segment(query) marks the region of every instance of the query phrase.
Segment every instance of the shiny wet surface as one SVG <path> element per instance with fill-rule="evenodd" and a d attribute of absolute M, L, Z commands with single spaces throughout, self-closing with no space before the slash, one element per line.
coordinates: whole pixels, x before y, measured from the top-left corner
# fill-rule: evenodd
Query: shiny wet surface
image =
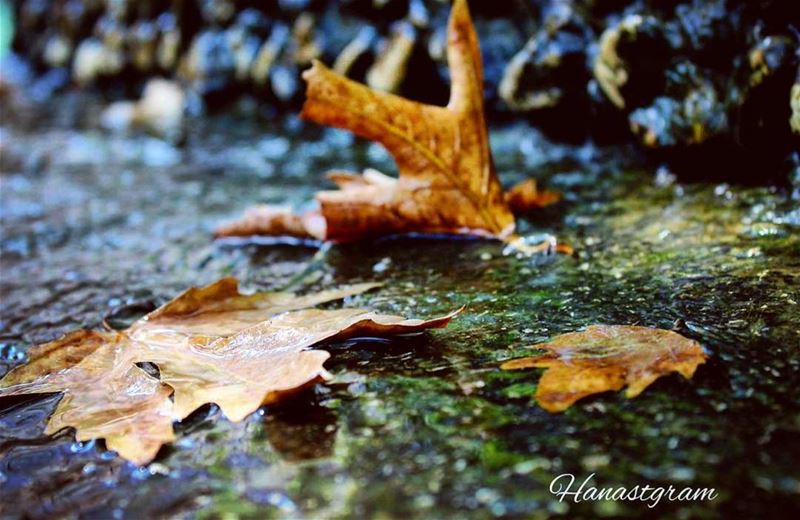
<path fill-rule="evenodd" d="M 524 124 L 494 130 L 492 142 L 498 168 L 506 186 L 531 174 L 565 194 L 565 201 L 520 224 L 522 234 L 535 238 L 548 232 L 574 247 L 578 254 L 519 258 L 492 241 L 428 237 L 391 239 L 322 249 L 306 244 L 210 240 L 211 228 L 257 201 L 301 204 L 322 185 L 326 169 L 393 168 L 384 151 L 340 132 L 302 126 L 297 120 L 267 121 L 248 116 L 249 108 L 194 123 L 186 144 L 180 148 L 146 136 L 109 136 L 93 128 L 97 107 L 68 97 L 47 115 L 22 110 L 4 122 L 2 136 L 0 374 L 23 361 L 25 349 L 79 327 L 97 328 L 107 315 L 126 323 L 186 288 L 234 274 L 245 287 L 305 290 L 371 280 L 386 284 L 364 298 L 376 310 L 426 318 L 466 304 L 468 309 L 446 330 L 389 341 L 359 340 L 325 346 L 333 354 L 326 366 L 335 378 L 278 407 L 268 407 L 238 425 L 228 422 L 214 406 L 201 409 L 175 428 L 179 439 L 146 468 L 137 468 L 106 451 L 102 442 L 76 443 L 68 430 L 49 437 L 42 430 L 59 396 L 0 401 L 0 516 L 40 518 L 71 513 L 88 517 L 197 516 L 422 518 L 555 517 L 777 517 L 800 509 L 800 401 L 800 210 L 791 188 L 745 187 L 681 182 L 664 169 L 634 168 L 621 162 L 624 153 L 552 146 Z M 502 372 L 500 362 L 533 353 L 529 345 L 595 323 L 647 325 L 675 330 L 702 343 L 711 356 L 690 382 L 673 375 L 659 380 L 634 401 L 609 393 L 580 402 L 562 415 L 548 414 L 531 401 L 540 371 Z M 580 480 L 594 473 L 597 486 L 667 485 L 715 488 L 720 496 L 712 502 L 661 502 L 656 509 L 637 502 L 561 502 L 548 491 L 552 478 L 570 472 Z"/>

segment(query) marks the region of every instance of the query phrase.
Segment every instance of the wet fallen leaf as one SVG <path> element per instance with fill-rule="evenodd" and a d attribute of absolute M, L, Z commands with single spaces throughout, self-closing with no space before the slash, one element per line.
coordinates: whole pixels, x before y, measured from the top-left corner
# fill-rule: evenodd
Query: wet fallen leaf
<path fill-rule="evenodd" d="M 504 363 L 501 368 L 507 370 L 540 367 L 547 368 L 539 382 L 536 394 L 537 401 L 546 411 L 562 412 L 583 397 L 607 391 L 618 391 L 627 385 L 626 397 L 632 398 L 637 396 L 656 379 L 671 372 L 678 372 L 688 380 L 692 377 L 698 365 L 705 361 L 706 356 L 699 344 L 672 331 L 638 326 L 622 326 L 594 325 L 581 332 L 562 334 L 549 342 L 535 345 L 535 347 L 549 351 L 541 356 L 521 358 Z"/>
<path fill-rule="evenodd" d="M 218 404 L 228 418 L 237 422 L 262 405 L 276 402 L 285 395 L 296 391 L 325 377 L 324 362 L 329 356 L 327 352 L 315 350 L 301 351 L 307 347 L 329 339 L 342 339 L 358 335 L 380 336 L 407 333 L 444 326 L 453 315 L 431 320 L 406 320 L 399 316 L 382 315 L 358 309 L 325 310 L 307 309 L 281 315 L 268 322 L 247 329 L 233 336 L 220 339 L 208 345 L 194 344 L 184 359 L 174 358 L 175 352 L 162 351 L 166 357 L 152 356 L 162 372 L 161 378 L 175 389 L 175 414 L 177 418 L 185 417 L 200 405 L 211 402 Z M 258 345 L 257 349 L 244 349 L 249 345 Z"/>
<path fill-rule="evenodd" d="M 465 0 L 455 0 L 449 20 L 447 54 L 452 82 L 450 100 L 446 107 L 423 104 L 371 88 L 348 79 L 316 61 L 303 75 L 307 83 L 307 97 L 301 116 L 316 122 L 349 130 L 358 135 L 382 144 L 395 158 L 399 172 L 399 178 L 392 178 L 370 169 L 362 175 L 337 172 L 329 177 L 340 189 L 320 192 L 315 196 L 320 209 L 286 223 L 287 215 L 276 218 L 274 209 L 250 212 L 242 219 L 223 226 L 216 231 L 216 236 L 238 236 L 252 234 L 304 236 L 333 241 L 352 241 L 368 237 L 415 232 L 440 233 L 462 233 L 508 238 L 514 230 L 514 217 L 497 178 L 489 144 L 483 104 L 483 72 L 477 38 Z M 530 199 L 525 199 L 526 209 L 531 207 Z"/>
<path fill-rule="evenodd" d="M 408 333 L 445 326 L 455 313 L 427 321 L 380 314 L 361 309 L 320 310 L 307 307 L 368 291 L 376 284 L 359 284 L 302 296 L 289 293 L 240 294 L 236 281 L 229 277 L 207 287 L 190 289 L 122 331 L 75 331 L 58 340 L 29 349 L 30 362 L 9 372 L 0 382 L 0 396 L 64 392 L 64 396 L 47 423 L 47 434 L 68 427 L 75 428 L 78 441 L 105 437 L 107 446 L 138 465 L 150 462 L 163 444 L 174 440 L 172 421 L 183 419 L 204 404 L 216 403 L 231 421 L 240 421 L 263 404 L 273 403 L 327 377 L 323 364 L 330 355 L 322 350 L 306 350 L 322 341 L 364 335 L 380 336 Z M 159 378 L 151 376 L 136 365 L 145 362 L 158 366 Z"/>
<path fill-rule="evenodd" d="M 129 460 L 141 464 L 148 462 L 154 457 L 161 445 L 173 440 L 171 389 L 132 363 L 129 355 L 134 344 L 126 335 L 116 332 L 101 332 L 80 330 L 68 334 L 58 340 L 31 348 L 28 353 L 30 361 L 7 374 L 0 382 L 0 397 L 7 396 L 63 392 L 63 396 L 48 422 L 45 433 L 52 434 L 66 427 L 76 428 L 75 437 L 78 442 L 105 437 L 107 447 Z"/>

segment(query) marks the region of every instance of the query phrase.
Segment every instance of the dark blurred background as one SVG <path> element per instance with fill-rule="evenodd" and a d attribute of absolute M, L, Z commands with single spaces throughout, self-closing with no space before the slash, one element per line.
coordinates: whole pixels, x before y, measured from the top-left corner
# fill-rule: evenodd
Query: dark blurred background
<path fill-rule="evenodd" d="M 798 74 L 800 7 L 796 0 L 548 0 L 470 1 L 482 49 L 490 120 L 497 125 L 524 118 L 553 140 L 577 144 L 590 141 L 598 145 L 634 144 L 643 159 L 668 163 L 674 171 L 689 178 L 755 183 L 784 181 L 796 166 L 800 129 L 800 81 Z M 139 97 L 148 78 L 172 77 L 188 92 L 185 102 L 192 115 L 222 110 L 243 97 L 251 97 L 266 118 L 298 110 L 303 98 L 302 70 L 315 58 L 356 80 L 421 101 L 443 104 L 447 99 L 446 22 L 450 3 L 445 0 L 22 0 L 4 3 L 4 32 L 14 54 L 4 58 L 5 76 L 26 75 L 30 94 L 42 101 L 66 89 L 94 89 L 111 100 Z"/>

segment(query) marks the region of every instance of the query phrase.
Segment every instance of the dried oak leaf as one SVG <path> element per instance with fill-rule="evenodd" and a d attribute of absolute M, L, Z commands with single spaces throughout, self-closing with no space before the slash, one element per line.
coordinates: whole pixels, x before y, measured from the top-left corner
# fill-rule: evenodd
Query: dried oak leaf
<path fill-rule="evenodd" d="M 582 332 L 574 332 L 561 335 L 549 342 L 534 345 L 549 352 L 540 356 L 521 358 L 504 363 L 500 368 L 508 370 L 538 367 L 547 367 L 539 382 L 535 399 L 547 412 L 563 412 L 581 398 L 606 391 L 618 391 L 627 385 L 626 397 L 632 398 L 637 396 L 656 379 L 671 372 L 678 372 L 688 380 L 692 377 L 698 365 L 704 363 L 706 356 L 700 344 L 671 331 L 638 326 L 592 325 Z"/>
<path fill-rule="evenodd" d="M 192 288 L 122 331 L 75 331 L 58 340 L 30 349 L 30 362 L 9 372 L 0 382 L 0 396 L 63 392 L 64 396 L 47 423 L 48 434 L 66 427 L 74 427 L 78 441 L 105 437 L 107 446 L 129 460 L 142 465 L 152 460 L 162 445 L 174 439 L 172 421 L 183 419 L 205 403 L 216 403 L 231 421 L 240 421 L 263 404 L 271 403 L 327 377 L 323 364 L 330 355 L 324 351 L 306 349 L 323 341 L 363 335 L 387 336 L 445 326 L 455 313 L 431 320 L 408 320 L 398 316 L 384 315 L 361 309 L 318 310 L 307 307 L 360 293 L 373 288 L 376 284 L 360 284 L 303 296 L 287 293 L 240 294 L 235 280 L 229 277 L 205 288 Z M 159 378 L 152 377 L 136 365 L 145 362 L 158 366 Z"/>
<path fill-rule="evenodd" d="M 329 177 L 341 189 L 317 193 L 318 210 L 292 219 L 284 212 L 264 207 L 216 230 L 216 236 L 279 235 L 285 234 L 335 241 L 351 241 L 373 236 L 415 232 L 438 233 L 466 233 L 506 238 L 514 231 L 514 218 L 497 177 L 489 145 L 483 105 L 483 74 L 478 41 L 465 0 L 455 0 L 449 20 L 447 54 L 452 83 L 449 104 L 445 107 L 424 104 L 372 89 L 336 73 L 317 61 L 302 75 L 307 83 L 307 98 L 300 117 L 323 124 L 349 130 L 358 135 L 382 144 L 395 158 L 400 174 L 396 179 L 372 170 L 361 175 L 336 172 Z"/>

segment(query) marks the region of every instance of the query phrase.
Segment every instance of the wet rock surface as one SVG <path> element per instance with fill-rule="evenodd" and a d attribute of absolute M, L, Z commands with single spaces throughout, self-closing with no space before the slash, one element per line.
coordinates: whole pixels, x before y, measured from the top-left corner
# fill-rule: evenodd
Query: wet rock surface
<path fill-rule="evenodd" d="M 0 375 L 23 361 L 26 349 L 76 328 L 129 322 L 184 289 L 235 274 L 246 287 L 308 289 L 364 280 L 386 284 L 359 302 L 378 310 L 426 317 L 466 304 L 468 309 L 445 331 L 388 341 L 362 340 L 324 346 L 334 354 L 326 366 L 335 377 L 280 407 L 267 407 L 241 424 L 230 424 L 213 405 L 197 412 L 177 427 L 178 440 L 141 470 L 119 459 L 99 442 L 77 443 L 68 430 L 48 437 L 42 429 L 59 396 L 0 402 L 0 518 L 40 518 L 73 514 L 87 517 L 214 516 L 230 513 L 263 517 L 557 518 L 620 517 L 791 517 L 800 503 L 800 403 L 800 218 L 797 189 L 680 182 L 667 168 L 641 169 L 617 149 L 556 146 L 526 123 L 495 127 L 491 136 L 499 174 L 506 186 L 530 176 L 565 195 L 562 202 L 519 224 L 531 241 L 549 232 L 575 247 L 577 256 L 515 257 L 494 241 L 402 238 L 320 249 L 304 244 L 211 241 L 213 226 L 262 201 L 302 206 L 322 184 L 326 169 L 376 167 L 391 173 L 392 161 L 382 149 L 338 131 L 305 126 L 293 118 L 262 118 L 248 101 L 219 116 L 191 120 L 184 144 L 171 144 L 143 134 L 107 134 L 96 124 L 106 103 L 73 92 L 56 103 L 7 105 L 0 136 L 1 308 L 0 323 Z M 711 356 L 689 383 L 676 376 L 659 380 L 634 401 L 611 393 L 582 401 L 563 414 L 548 414 L 532 402 L 539 373 L 499 371 L 502 361 L 534 353 L 528 346 L 594 323 L 645 325 L 675 330 L 701 343 Z M 548 491 L 552 478 L 568 472 L 602 486 L 667 485 L 715 488 L 720 496 L 712 502 L 662 502 L 654 510 L 639 502 L 561 502 Z"/>

